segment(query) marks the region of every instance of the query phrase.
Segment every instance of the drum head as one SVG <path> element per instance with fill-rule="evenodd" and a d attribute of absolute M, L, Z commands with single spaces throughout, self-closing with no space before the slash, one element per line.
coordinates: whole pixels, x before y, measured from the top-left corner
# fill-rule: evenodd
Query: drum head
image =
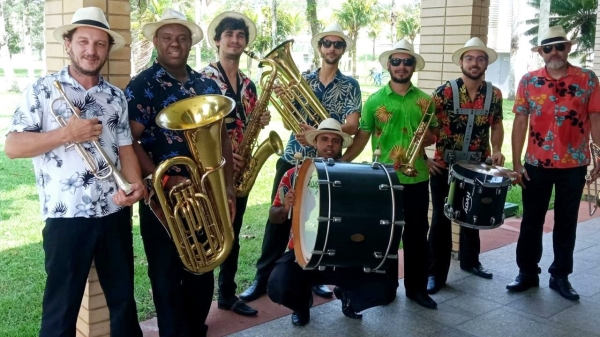
<path fill-rule="evenodd" d="M 298 172 L 295 185 L 296 195 L 294 206 L 292 223 L 294 248 L 296 259 L 299 265 L 303 267 L 307 265 L 312 256 L 317 236 L 319 221 L 318 223 L 320 200 L 320 189 L 318 181 L 318 172 L 314 163 L 310 160 L 305 160 Z"/>

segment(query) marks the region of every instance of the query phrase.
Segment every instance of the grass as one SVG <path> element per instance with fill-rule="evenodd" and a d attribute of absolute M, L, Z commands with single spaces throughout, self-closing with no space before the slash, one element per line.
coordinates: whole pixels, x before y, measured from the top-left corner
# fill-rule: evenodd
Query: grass
<path fill-rule="evenodd" d="M 16 77 L 27 77 L 28 75 L 28 70 L 26 69 L 13 69 L 14 72 Z M 40 69 L 35 69 L 34 72 L 36 78 L 39 78 L 37 77 L 41 76 L 42 70 Z M 4 75 L 4 69 L 0 69 L 0 77 L 3 77 Z"/>

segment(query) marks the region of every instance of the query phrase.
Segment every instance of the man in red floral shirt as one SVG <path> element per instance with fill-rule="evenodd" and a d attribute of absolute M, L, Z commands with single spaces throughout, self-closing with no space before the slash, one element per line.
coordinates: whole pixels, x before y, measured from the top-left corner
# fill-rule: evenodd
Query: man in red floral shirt
<path fill-rule="evenodd" d="M 430 183 L 433 210 L 430 233 L 428 238 L 431 254 L 427 292 L 433 294 L 445 285 L 450 265 L 452 244 L 451 235 L 451 221 L 444 215 L 444 203 L 449 191 L 448 174 L 450 165 L 459 160 L 467 160 L 484 161 L 491 154 L 494 164 L 502 166 L 505 159 L 501 152 L 504 133 L 502 121 L 502 92 L 483 78 L 488 65 L 497 60 L 497 53 L 488 47 L 479 38 L 474 37 L 453 54 L 453 62 L 460 66 L 463 74 L 459 79 L 449 81 L 437 88 L 433 94 L 440 131 L 436 144 L 435 158 L 427 160 L 430 172 Z M 487 279 L 492 278 L 492 273 L 483 268 L 479 260 L 480 247 L 479 230 L 465 227 L 460 227 L 460 247 L 459 256 L 461 269 Z M 491 152 L 489 147 L 490 141 L 492 146 Z"/>
<path fill-rule="evenodd" d="M 545 31 L 539 38 L 540 45 L 531 49 L 541 55 L 545 63 L 545 67 L 525 74 L 520 81 L 513 111 L 515 115 L 512 135 L 513 169 L 521 175 L 523 215 L 516 254 L 519 273 L 515 281 L 506 286 L 509 291 L 520 292 L 539 285 L 538 274 L 542 272 L 538 265 L 542 255 L 542 231 L 553 188 L 555 189 L 555 221 L 553 233 L 554 260 L 548 270 L 551 275 L 549 286 L 565 298 L 575 301 L 580 297 L 568 281 L 568 276 L 573 270 L 573 253 L 575 244 L 578 210 L 584 186 L 587 167 L 590 163 L 590 134 L 595 144 L 600 143 L 600 95 L 598 79 L 593 71 L 571 65 L 567 59 L 574 40 L 569 40 L 561 26 L 554 26 Z M 521 162 L 523 147 L 527 133 L 528 138 L 524 166 Z M 591 174 L 593 179 L 597 178 L 600 165 L 596 165 Z"/>

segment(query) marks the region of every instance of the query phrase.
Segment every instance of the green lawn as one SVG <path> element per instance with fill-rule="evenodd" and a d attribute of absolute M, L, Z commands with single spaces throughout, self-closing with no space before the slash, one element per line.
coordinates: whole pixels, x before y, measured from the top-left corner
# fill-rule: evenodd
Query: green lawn
<path fill-rule="evenodd" d="M 4 153 L 4 135 L 19 96 L 12 94 L 0 94 L 0 98 L 4 103 L 0 108 L 0 129 L 2 133 L 0 142 L 0 336 L 36 336 L 39 327 L 45 276 L 41 235 L 43 225 L 39 213 L 39 204 L 31 160 L 9 160 Z M 254 278 L 255 263 L 259 255 L 269 203 L 276 158 L 272 156 L 264 166 L 251 193 L 241 235 L 241 248 L 237 280 L 239 292 L 244 290 Z M 154 315 L 154 307 L 151 299 L 150 284 L 147 274 L 147 263 L 139 231 L 139 220 L 136 206 L 133 221 L 135 260 L 135 288 L 139 319 L 144 320 Z M 502 149 L 507 159 L 506 167 L 512 167 L 511 159 L 510 140 L 513 116 L 511 110 L 513 102 L 504 101 L 505 113 L 505 141 Z M 278 131 L 285 143 L 289 133 L 283 129 L 280 117 L 273 111 L 273 121 L 260 136 L 265 137 L 271 129 Z M 520 203 L 520 188 L 513 188 L 509 193 L 508 201 Z M 363 86 L 363 99 L 380 87 Z M 370 150 L 366 150 L 356 161 L 367 161 L 371 159 Z"/>

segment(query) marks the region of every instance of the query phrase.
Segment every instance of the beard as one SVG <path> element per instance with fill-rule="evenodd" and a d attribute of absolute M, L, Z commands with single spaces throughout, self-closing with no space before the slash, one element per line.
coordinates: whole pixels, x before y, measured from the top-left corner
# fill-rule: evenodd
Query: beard
<path fill-rule="evenodd" d="M 72 50 L 71 50 L 66 53 L 70 56 L 71 64 L 76 71 L 86 76 L 97 76 L 99 75 L 102 68 L 106 61 L 106 58 L 102 60 L 98 56 L 99 64 L 96 68 L 88 69 L 90 68 L 86 69 L 82 66 L 74 55 Z M 82 59 L 86 57 L 93 57 L 89 55 L 84 55 L 83 54 Z"/>
<path fill-rule="evenodd" d="M 326 54 L 325 53 L 321 53 L 321 56 L 325 63 L 332 65 L 338 64 L 342 57 L 342 55 L 337 56 L 332 59 L 328 58 Z"/>
<path fill-rule="evenodd" d="M 388 67 L 388 71 L 390 74 L 391 80 L 396 83 L 405 84 L 410 82 L 412 77 L 413 73 L 408 74 L 407 76 L 403 78 L 401 77 L 397 77 L 394 72 L 391 71 L 391 67 Z"/>
<path fill-rule="evenodd" d="M 566 63 L 564 60 L 553 58 L 546 63 L 546 66 L 551 69 L 555 70 L 563 68 L 566 64 Z"/>
<path fill-rule="evenodd" d="M 461 67 L 462 73 L 467 77 L 473 80 L 477 80 L 481 79 L 481 78 L 485 73 L 485 71 L 482 71 L 479 75 L 475 76 L 476 75 L 471 75 L 468 71 L 468 70 L 463 67 Z M 479 69 L 481 69 L 480 67 Z"/>

